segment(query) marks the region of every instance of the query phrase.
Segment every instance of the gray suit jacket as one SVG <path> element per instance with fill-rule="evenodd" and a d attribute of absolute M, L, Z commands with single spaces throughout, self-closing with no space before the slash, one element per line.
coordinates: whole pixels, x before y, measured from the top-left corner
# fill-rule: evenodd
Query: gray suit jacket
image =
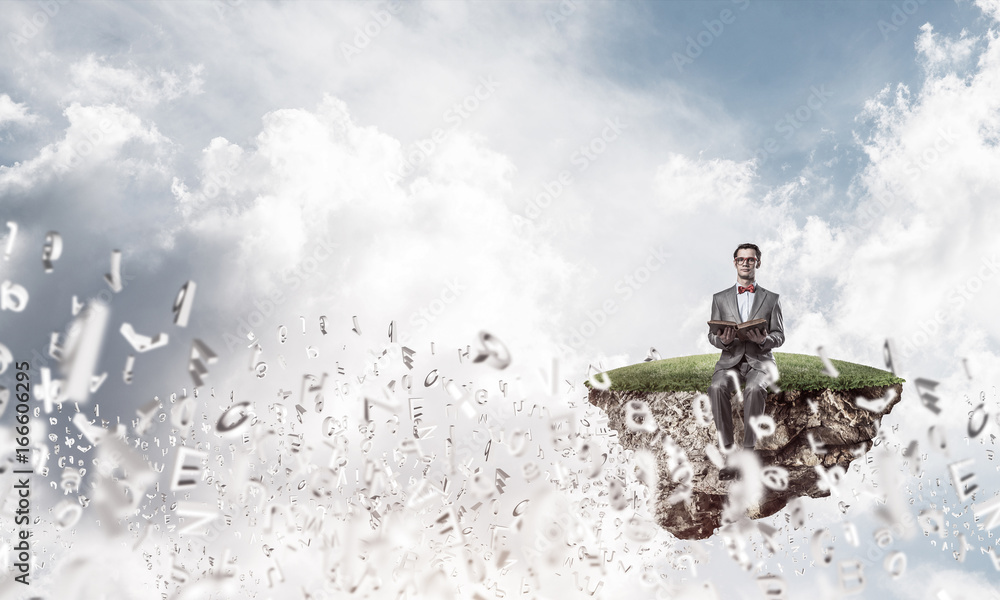
<path fill-rule="evenodd" d="M 728 369 L 737 365 L 745 355 L 752 368 L 764 371 L 763 361 L 774 362 L 771 349 L 781 346 L 784 341 L 783 321 L 778 294 L 756 285 L 749 320 L 760 318 L 768 319 L 768 334 L 761 345 L 736 338 L 727 346 L 721 343 L 718 336 L 709 331 L 708 340 L 713 345 L 723 351 L 715 367 L 716 371 Z M 737 302 L 737 285 L 713 295 L 711 319 L 731 321 L 741 323 Z"/>

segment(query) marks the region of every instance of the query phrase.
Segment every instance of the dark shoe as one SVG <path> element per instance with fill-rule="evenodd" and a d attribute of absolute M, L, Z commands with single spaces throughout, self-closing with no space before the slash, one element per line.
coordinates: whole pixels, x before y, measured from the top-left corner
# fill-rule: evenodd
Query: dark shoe
<path fill-rule="evenodd" d="M 719 480 L 732 480 L 737 479 L 739 474 L 739 470 L 735 468 L 731 467 L 725 467 L 719 471 Z"/>

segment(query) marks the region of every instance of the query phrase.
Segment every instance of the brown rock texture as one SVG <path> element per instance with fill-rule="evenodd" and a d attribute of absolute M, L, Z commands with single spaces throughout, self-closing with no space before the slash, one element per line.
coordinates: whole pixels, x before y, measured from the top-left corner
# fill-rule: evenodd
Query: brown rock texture
<path fill-rule="evenodd" d="M 610 426 L 618 432 L 620 444 L 627 449 L 651 451 L 657 460 L 658 474 L 655 515 L 659 525 L 681 539 L 703 539 L 712 535 L 722 524 L 730 489 L 739 482 L 719 480 L 719 469 L 706 454 L 706 445 L 718 446 L 717 431 L 706 401 L 703 425 L 697 422 L 694 404 L 699 392 L 636 392 L 590 389 L 588 401 L 607 413 Z M 791 500 L 799 496 L 821 497 L 830 495 L 829 489 L 823 489 L 815 465 L 830 469 L 839 466 L 846 471 L 852 461 L 872 448 L 882 416 L 901 400 L 902 384 L 849 390 L 783 391 L 768 394 L 765 413 L 773 418 L 776 426 L 773 434 L 757 441 L 757 453 L 764 467 L 777 466 L 788 471 L 787 489 L 777 490 L 764 486 L 762 495 L 747 507 L 744 514 L 752 520 L 779 512 Z M 691 467 L 693 489 L 688 500 L 670 503 L 683 484 L 676 482 L 676 450 L 671 460 L 667 437 L 685 453 Z M 632 401 L 644 401 L 657 424 L 657 430 L 651 433 L 628 427 L 627 406 Z M 881 412 L 872 412 L 856 406 L 856 398 L 882 399 L 891 388 L 896 395 Z M 741 402 L 734 396 L 732 403 L 736 446 L 741 448 L 744 428 Z M 817 447 L 815 452 L 809 440 L 809 433 Z"/>

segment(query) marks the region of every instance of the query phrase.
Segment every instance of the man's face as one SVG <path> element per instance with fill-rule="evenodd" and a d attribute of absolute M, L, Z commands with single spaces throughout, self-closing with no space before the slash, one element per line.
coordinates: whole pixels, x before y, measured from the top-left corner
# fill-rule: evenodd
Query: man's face
<path fill-rule="evenodd" d="M 755 273 L 758 263 L 755 251 L 751 249 L 740 249 L 734 261 L 739 279 L 754 281 L 755 279 Z"/>

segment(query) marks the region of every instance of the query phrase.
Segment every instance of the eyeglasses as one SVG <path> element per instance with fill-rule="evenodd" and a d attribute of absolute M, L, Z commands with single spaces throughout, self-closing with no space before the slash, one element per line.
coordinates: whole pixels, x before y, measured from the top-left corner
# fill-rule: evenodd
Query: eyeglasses
<path fill-rule="evenodd" d="M 734 260 L 739 265 L 745 265 L 743 264 L 755 265 L 758 261 L 755 257 L 747 258 L 739 257 Z"/>

